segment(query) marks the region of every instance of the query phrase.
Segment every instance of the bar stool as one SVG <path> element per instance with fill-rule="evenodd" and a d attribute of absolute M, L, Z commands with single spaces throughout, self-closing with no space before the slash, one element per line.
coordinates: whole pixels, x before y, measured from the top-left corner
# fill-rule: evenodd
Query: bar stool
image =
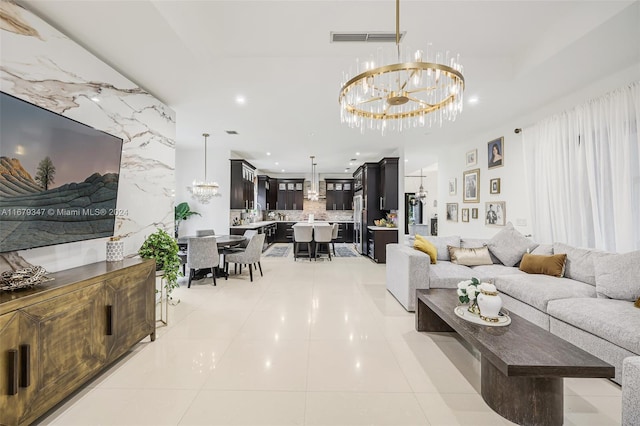
<path fill-rule="evenodd" d="M 301 244 L 306 244 L 307 248 L 307 254 L 310 261 L 312 256 L 312 251 L 311 246 L 313 239 L 313 232 L 314 230 L 312 226 L 302 225 L 293 225 L 294 235 L 294 262 L 299 256 L 299 249 Z"/>

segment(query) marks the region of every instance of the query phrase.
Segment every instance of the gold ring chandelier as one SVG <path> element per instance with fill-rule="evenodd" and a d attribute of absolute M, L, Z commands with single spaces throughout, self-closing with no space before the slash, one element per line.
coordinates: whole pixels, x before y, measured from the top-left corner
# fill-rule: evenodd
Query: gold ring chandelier
<path fill-rule="evenodd" d="M 388 128 L 399 131 L 406 127 L 420 127 L 437 123 L 441 125 L 443 120 L 454 120 L 463 107 L 464 78 L 462 73 L 463 69 L 458 55 L 453 56 L 449 53 L 434 52 L 429 44 L 426 52 L 419 50 L 411 53 L 408 48 L 403 52 L 400 47 L 399 12 L 399 0 L 396 0 L 396 39 L 397 63 L 385 65 L 382 49 L 365 60 L 356 62 L 355 78 L 345 74 L 339 97 L 342 122 L 354 127 L 384 130 Z"/>

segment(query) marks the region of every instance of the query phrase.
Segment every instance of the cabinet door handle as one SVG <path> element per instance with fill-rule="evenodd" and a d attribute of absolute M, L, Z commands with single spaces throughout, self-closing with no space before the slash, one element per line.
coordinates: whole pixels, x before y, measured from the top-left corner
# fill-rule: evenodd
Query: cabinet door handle
<path fill-rule="evenodd" d="M 30 344 L 24 344 L 20 346 L 20 387 L 26 388 L 30 386 Z"/>
<path fill-rule="evenodd" d="M 380 210 L 383 210 L 383 197 L 380 197 Z"/>
<path fill-rule="evenodd" d="M 113 306 L 111 305 L 107 305 L 106 308 L 107 326 L 106 335 L 110 335 L 109 336 L 113 335 Z"/>
<path fill-rule="evenodd" d="M 15 349 L 7 350 L 8 376 L 9 379 L 8 384 L 7 395 L 16 395 L 18 391 L 18 351 Z"/>

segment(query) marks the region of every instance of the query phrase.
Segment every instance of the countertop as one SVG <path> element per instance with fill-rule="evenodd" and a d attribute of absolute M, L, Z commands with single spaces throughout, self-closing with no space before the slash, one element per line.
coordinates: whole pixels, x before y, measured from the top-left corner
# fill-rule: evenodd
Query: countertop
<path fill-rule="evenodd" d="M 260 221 L 258 222 L 250 223 L 250 224 L 231 226 L 231 228 L 238 229 L 256 229 L 276 223 L 276 221 Z"/>
<path fill-rule="evenodd" d="M 373 226 L 370 226 L 366 227 L 370 230 L 379 231 L 397 231 L 398 229 L 398 227 L 389 227 Z"/>

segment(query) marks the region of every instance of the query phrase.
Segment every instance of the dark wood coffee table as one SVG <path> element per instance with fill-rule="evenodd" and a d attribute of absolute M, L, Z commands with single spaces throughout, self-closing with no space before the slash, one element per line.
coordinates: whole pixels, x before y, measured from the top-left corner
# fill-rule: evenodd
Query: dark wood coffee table
<path fill-rule="evenodd" d="M 457 304 L 456 289 L 417 289 L 416 330 L 432 332 L 455 332 L 481 352 L 481 394 L 486 403 L 495 411 L 506 419 L 521 425 L 563 425 L 563 377 L 604 378 L 614 377 L 615 369 L 609 364 L 566 341 L 535 325 L 513 313 L 509 314 L 512 322 L 509 326 L 495 327 L 475 324 L 458 317 L 453 311 Z"/>

